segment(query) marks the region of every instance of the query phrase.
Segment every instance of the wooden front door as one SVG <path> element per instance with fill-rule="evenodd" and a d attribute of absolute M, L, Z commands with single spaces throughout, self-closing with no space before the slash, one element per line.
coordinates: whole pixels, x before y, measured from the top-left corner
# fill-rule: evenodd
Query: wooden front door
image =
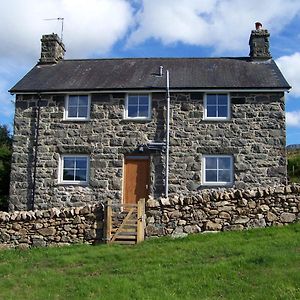
<path fill-rule="evenodd" d="M 143 198 L 147 200 L 149 192 L 150 163 L 149 157 L 145 156 L 125 156 L 124 171 L 124 203 L 131 204 L 137 204 L 138 200 Z"/>

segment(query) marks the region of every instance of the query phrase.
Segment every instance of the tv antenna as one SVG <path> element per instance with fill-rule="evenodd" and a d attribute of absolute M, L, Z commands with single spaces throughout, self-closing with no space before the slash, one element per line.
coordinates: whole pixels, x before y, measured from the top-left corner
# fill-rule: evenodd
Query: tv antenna
<path fill-rule="evenodd" d="M 56 18 L 43 19 L 46 21 L 52 21 L 54 20 L 61 21 L 61 41 L 63 40 L 63 36 L 64 24 L 64 18 L 60 17 Z"/>

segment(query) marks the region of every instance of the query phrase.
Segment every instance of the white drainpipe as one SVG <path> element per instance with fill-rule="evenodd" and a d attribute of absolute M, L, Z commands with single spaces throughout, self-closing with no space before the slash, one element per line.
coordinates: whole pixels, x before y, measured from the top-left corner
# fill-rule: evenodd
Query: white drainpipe
<path fill-rule="evenodd" d="M 165 197 L 168 197 L 169 187 L 169 140 L 170 120 L 170 87 L 169 74 L 169 70 L 167 70 L 166 73 L 166 77 L 167 97 L 167 103 L 166 127 L 166 160 L 165 164 L 166 164 L 165 184 Z"/>

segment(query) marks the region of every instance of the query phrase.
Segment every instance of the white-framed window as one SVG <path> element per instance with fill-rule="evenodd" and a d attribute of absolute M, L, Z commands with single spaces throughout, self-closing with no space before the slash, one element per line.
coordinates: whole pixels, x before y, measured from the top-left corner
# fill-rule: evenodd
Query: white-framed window
<path fill-rule="evenodd" d="M 207 120 L 226 120 L 230 119 L 230 95 L 225 93 L 219 94 L 206 93 L 204 99 L 204 119 Z"/>
<path fill-rule="evenodd" d="M 59 174 L 59 183 L 84 185 L 88 184 L 89 178 L 89 156 L 87 155 L 77 155 L 67 154 L 65 155 L 61 155 L 60 159 Z"/>
<path fill-rule="evenodd" d="M 90 95 L 85 94 L 82 94 L 78 95 L 67 95 L 65 99 L 65 112 L 64 119 L 69 120 L 89 120 L 90 118 L 90 103 L 91 105 Z"/>
<path fill-rule="evenodd" d="M 140 120 L 147 119 L 151 119 L 151 95 L 149 94 L 127 94 L 126 98 L 125 109 L 125 113 L 124 118 L 127 119 L 142 119 Z"/>
<path fill-rule="evenodd" d="M 203 155 L 202 160 L 202 181 L 203 185 L 217 185 L 221 186 L 232 185 L 233 181 L 233 156 L 229 155 Z"/>

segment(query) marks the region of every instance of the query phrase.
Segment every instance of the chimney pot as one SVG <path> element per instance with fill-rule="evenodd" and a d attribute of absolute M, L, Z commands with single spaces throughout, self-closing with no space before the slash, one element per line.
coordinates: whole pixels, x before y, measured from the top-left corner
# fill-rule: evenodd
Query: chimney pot
<path fill-rule="evenodd" d="M 64 58 L 65 48 L 65 47 L 61 40 L 57 34 L 51 33 L 53 34 L 43 35 L 41 41 L 41 57 L 39 61 L 40 64 L 50 64 L 57 63 Z"/>
<path fill-rule="evenodd" d="M 262 28 L 262 24 L 260 22 L 256 22 L 255 25 L 256 30 L 261 30 Z"/>

